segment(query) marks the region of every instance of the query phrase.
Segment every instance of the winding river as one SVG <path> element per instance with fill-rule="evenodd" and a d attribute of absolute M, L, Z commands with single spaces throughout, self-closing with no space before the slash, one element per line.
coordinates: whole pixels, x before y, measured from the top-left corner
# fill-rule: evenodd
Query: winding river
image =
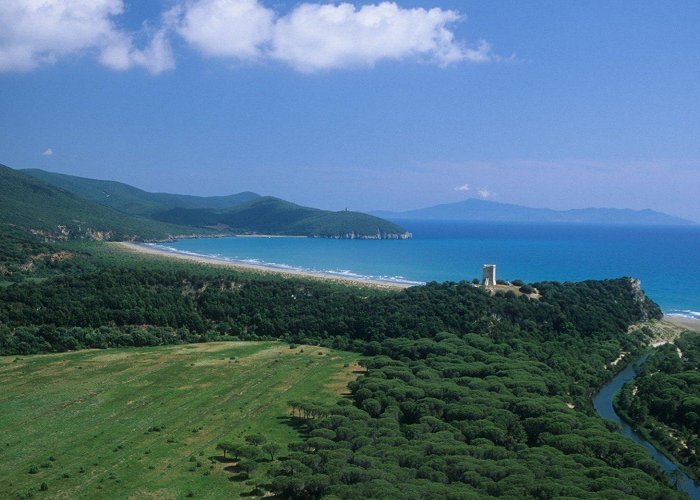
<path fill-rule="evenodd" d="M 618 424 L 623 435 L 640 444 L 649 451 L 653 459 L 658 462 L 676 485 L 678 489 L 687 493 L 691 499 L 700 500 L 700 485 L 696 484 L 693 480 L 679 469 L 677 465 L 660 452 L 650 443 L 644 439 L 616 414 L 613 407 L 613 399 L 616 393 L 628 382 L 636 377 L 636 368 L 642 365 L 649 355 L 644 355 L 635 362 L 629 365 L 599 391 L 593 401 L 596 412 L 602 417 Z"/>

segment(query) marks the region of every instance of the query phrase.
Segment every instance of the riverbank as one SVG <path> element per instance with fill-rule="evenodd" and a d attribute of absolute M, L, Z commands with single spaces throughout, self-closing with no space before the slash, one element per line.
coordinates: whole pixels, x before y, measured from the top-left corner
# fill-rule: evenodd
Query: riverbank
<path fill-rule="evenodd" d="M 217 258 L 173 252 L 157 247 L 127 242 L 113 242 L 109 244 L 123 251 L 174 260 L 193 262 L 206 265 L 210 265 L 248 271 L 263 273 L 271 273 L 288 277 L 307 278 L 333 282 L 338 284 L 385 289 L 401 290 L 415 285 L 388 281 L 341 276 L 327 273 L 315 272 L 292 269 L 282 269 L 251 263 L 218 259 Z"/>
<path fill-rule="evenodd" d="M 674 455 L 672 451 L 657 439 L 655 439 L 651 432 L 646 427 L 638 425 L 634 420 L 619 404 L 619 391 L 613 398 L 613 408 L 618 417 L 623 421 L 642 439 L 646 441 L 659 453 L 663 456 L 679 470 L 687 476 L 688 487 L 693 486 L 700 494 L 700 478 L 694 473 L 693 469 L 683 463 Z M 668 476 L 673 478 L 673 473 Z M 668 428 L 664 427 L 668 433 Z"/>
<path fill-rule="evenodd" d="M 622 411 L 619 411 L 615 402 L 619 392 L 628 382 L 632 382 L 637 376 L 636 369 L 646 362 L 649 354 L 644 354 L 631 363 L 627 364 L 624 369 L 617 373 L 614 378 L 603 386 L 596 394 L 593 399 L 593 406 L 599 416 L 618 425 L 618 430 L 622 435 L 643 446 L 666 473 L 670 481 L 674 482 L 677 488 L 685 492 L 693 499 L 700 498 L 700 488 L 688 474 L 690 470 L 678 463 L 671 453 L 656 442 L 642 429 L 634 429 L 632 419 Z"/>

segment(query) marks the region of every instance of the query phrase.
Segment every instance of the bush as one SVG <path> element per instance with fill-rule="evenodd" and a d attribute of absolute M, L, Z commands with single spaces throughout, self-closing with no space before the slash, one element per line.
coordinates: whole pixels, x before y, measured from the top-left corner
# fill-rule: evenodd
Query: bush
<path fill-rule="evenodd" d="M 528 295 L 533 293 L 534 292 L 534 288 L 532 286 L 525 284 L 520 287 L 519 290 L 521 293 L 526 294 Z"/>

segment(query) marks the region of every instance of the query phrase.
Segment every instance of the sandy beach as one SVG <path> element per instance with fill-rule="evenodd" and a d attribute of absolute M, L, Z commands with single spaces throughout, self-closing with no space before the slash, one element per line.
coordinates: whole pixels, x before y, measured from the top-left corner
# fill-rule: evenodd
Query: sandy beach
<path fill-rule="evenodd" d="M 140 244 L 127 242 L 111 242 L 110 245 L 125 251 L 175 260 L 192 262 L 241 270 L 265 273 L 272 273 L 288 277 L 301 277 L 322 280 L 346 285 L 398 290 L 408 288 L 414 285 L 377 280 L 355 278 L 323 273 L 319 273 L 289 269 L 280 269 L 249 263 L 229 261 L 208 257 L 182 254 Z"/>
<path fill-rule="evenodd" d="M 683 317 L 679 316 L 669 315 L 665 315 L 663 319 L 675 325 L 688 330 L 696 331 L 700 332 L 700 320 L 696 319 Z"/>

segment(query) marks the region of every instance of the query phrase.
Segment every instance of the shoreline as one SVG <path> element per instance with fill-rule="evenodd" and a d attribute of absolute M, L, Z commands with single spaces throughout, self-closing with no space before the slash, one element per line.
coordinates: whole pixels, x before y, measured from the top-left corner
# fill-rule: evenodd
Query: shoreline
<path fill-rule="evenodd" d="M 700 332 L 700 319 L 696 319 L 682 316 L 664 314 L 663 320 L 685 329 L 693 331 Z"/>
<path fill-rule="evenodd" d="M 260 264 L 225 260 L 212 257 L 185 254 L 136 243 L 126 242 L 110 242 L 109 245 L 128 252 L 202 264 L 223 267 L 240 270 L 276 274 L 286 277 L 307 278 L 337 283 L 352 286 L 369 287 L 382 289 L 399 290 L 421 285 L 394 282 L 375 279 L 350 277 L 320 272 L 306 271 L 294 269 L 280 269 Z"/>

